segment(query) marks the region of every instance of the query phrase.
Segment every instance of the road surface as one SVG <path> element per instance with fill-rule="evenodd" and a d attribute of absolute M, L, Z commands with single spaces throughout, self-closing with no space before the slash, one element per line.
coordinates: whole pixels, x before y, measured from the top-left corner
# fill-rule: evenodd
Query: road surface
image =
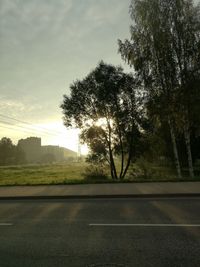
<path fill-rule="evenodd" d="M 6 201 L 0 201 L 0 267 L 55 267 L 117 266 L 121 266 L 134 267 L 200 267 L 200 198 L 144 199 L 96 199 L 82 200 Z"/>

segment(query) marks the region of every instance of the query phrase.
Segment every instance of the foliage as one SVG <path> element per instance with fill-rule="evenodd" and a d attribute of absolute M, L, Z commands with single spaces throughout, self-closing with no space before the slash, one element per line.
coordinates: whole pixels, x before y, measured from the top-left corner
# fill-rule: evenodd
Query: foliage
<path fill-rule="evenodd" d="M 187 150 L 189 167 L 192 175 L 192 164 L 190 144 L 190 135 L 191 127 L 194 123 L 194 118 L 197 123 L 199 116 L 199 104 L 200 95 L 199 84 L 200 63 L 199 65 L 200 51 L 200 29 L 199 8 L 193 4 L 192 0 L 179 0 L 175 1 L 155 0 L 150 1 L 146 0 L 134 0 L 131 4 L 130 9 L 131 17 L 135 23 L 131 27 L 131 39 L 123 42 L 119 40 L 119 51 L 124 59 L 129 65 L 134 67 L 135 72 L 141 80 L 146 92 L 145 104 L 148 112 L 152 115 L 157 116 L 157 119 L 162 123 L 168 122 L 172 140 L 173 148 L 177 170 L 180 177 L 180 166 L 176 142 L 175 138 L 176 132 L 183 132 Z"/>
<path fill-rule="evenodd" d="M 0 141 L 0 165 L 4 165 L 17 164 L 24 163 L 25 161 L 25 155 L 23 151 L 17 146 L 16 146 L 13 144 L 11 139 L 6 137 L 3 137 Z"/>
<path fill-rule="evenodd" d="M 74 126 L 79 128 L 82 130 L 81 139 L 88 144 L 91 152 L 91 157 L 96 159 L 101 162 L 105 161 L 109 163 L 111 176 L 114 179 L 124 179 L 131 161 L 137 155 L 136 144 L 140 137 L 139 123 L 142 112 L 139 113 L 139 104 L 136 98 L 136 92 L 140 86 L 140 82 L 133 75 L 124 73 L 122 67 L 117 67 L 100 62 L 100 63 L 86 78 L 81 81 L 76 81 L 70 86 L 71 92 L 70 96 L 64 95 L 64 100 L 61 106 L 64 116 L 64 124 L 68 127 Z M 121 169 L 118 175 L 115 164 L 115 158 L 117 155 L 121 157 Z"/>
<path fill-rule="evenodd" d="M 159 165 L 154 162 L 148 160 L 144 157 L 139 157 L 135 163 L 131 165 L 130 170 L 128 174 L 128 179 L 131 181 L 171 181 L 175 180 L 175 175 L 173 170 L 170 165 L 165 165 L 159 164 Z M 187 180 L 187 178 L 184 179 Z"/>
<path fill-rule="evenodd" d="M 0 166 L 0 186 L 11 185 L 40 185 L 71 184 L 103 183 L 110 183 L 114 181 L 109 178 L 107 179 L 103 177 L 92 176 L 91 179 L 86 179 L 83 175 L 83 170 L 91 167 L 84 163 L 72 163 L 68 164 L 32 165 L 22 165 L 4 166 Z M 168 173 L 166 168 L 156 168 L 154 164 L 150 164 L 153 174 L 147 178 L 144 179 L 143 172 L 140 168 L 136 163 L 130 167 L 130 169 L 126 177 L 122 182 L 155 181 L 177 181 L 172 174 Z M 196 181 L 200 181 L 200 176 L 195 176 L 197 177 L 192 180 Z M 196 173 L 199 175 L 200 171 L 199 165 L 198 164 Z M 187 181 L 189 177 L 185 177 L 183 180 Z M 105 170 L 107 175 L 107 170 Z"/>
<path fill-rule="evenodd" d="M 13 150 L 14 147 L 10 138 L 3 137 L 0 141 L 0 164 L 3 165 L 9 164 L 12 160 Z"/>
<path fill-rule="evenodd" d="M 108 175 L 106 171 L 105 166 L 104 166 L 97 164 L 93 164 L 89 165 L 89 166 L 85 168 L 84 172 L 82 173 L 83 177 L 86 181 L 97 181 L 101 182 L 102 181 L 106 181 L 108 179 Z"/>

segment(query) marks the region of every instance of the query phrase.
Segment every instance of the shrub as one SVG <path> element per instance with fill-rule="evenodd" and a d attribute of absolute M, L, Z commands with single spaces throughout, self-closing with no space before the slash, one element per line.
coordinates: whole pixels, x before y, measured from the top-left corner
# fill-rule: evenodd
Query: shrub
<path fill-rule="evenodd" d="M 85 168 L 85 170 L 82 174 L 85 180 L 92 181 L 100 181 L 107 180 L 108 178 L 108 176 L 105 169 L 101 164 L 101 166 L 97 165 L 89 165 L 89 166 Z"/>
<path fill-rule="evenodd" d="M 141 157 L 131 166 L 129 174 L 129 179 L 134 180 L 140 179 L 145 180 L 150 180 L 154 179 L 163 180 L 173 179 L 174 177 L 174 170 L 169 167 L 159 165 L 156 163 L 150 162 L 146 159 L 143 157 Z"/>

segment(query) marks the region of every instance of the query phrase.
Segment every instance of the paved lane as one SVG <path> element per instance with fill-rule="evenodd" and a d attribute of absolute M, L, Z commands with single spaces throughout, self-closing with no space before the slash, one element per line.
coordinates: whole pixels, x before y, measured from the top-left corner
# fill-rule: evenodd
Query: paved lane
<path fill-rule="evenodd" d="M 113 199 L 54 201 L 0 201 L 0 267 L 26 267 L 39 266 L 50 267 L 59 266 L 63 267 L 96 266 L 91 264 L 110 263 L 116 263 L 131 267 L 135 266 L 170 267 L 200 267 L 200 198 L 178 199 Z"/>

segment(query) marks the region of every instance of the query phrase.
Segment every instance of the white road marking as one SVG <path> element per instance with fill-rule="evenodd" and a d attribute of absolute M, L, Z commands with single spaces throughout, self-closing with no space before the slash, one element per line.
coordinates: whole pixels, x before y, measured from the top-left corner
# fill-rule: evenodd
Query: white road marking
<path fill-rule="evenodd" d="M 0 226 L 12 226 L 14 224 L 10 223 L 0 223 Z"/>
<path fill-rule="evenodd" d="M 200 227 L 200 224 L 89 224 L 89 226 L 104 227 Z"/>

